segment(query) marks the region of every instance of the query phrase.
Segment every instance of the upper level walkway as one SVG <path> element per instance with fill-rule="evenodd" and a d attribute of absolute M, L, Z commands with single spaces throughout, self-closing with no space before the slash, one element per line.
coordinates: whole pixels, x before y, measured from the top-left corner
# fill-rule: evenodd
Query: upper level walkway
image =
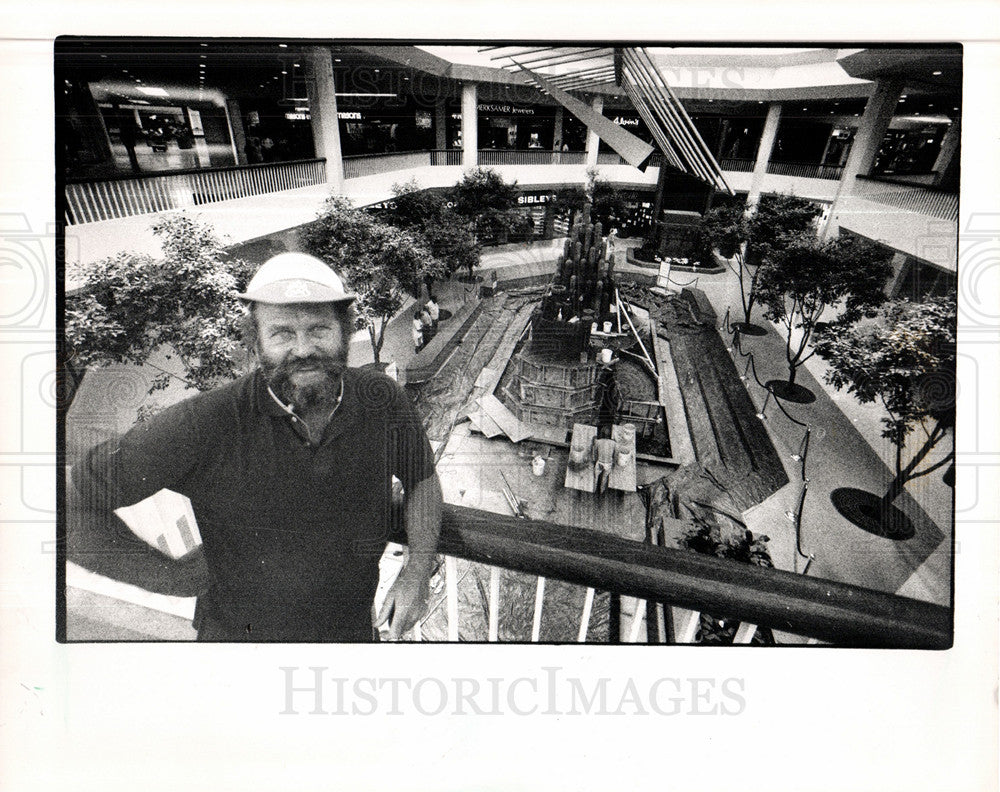
<path fill-rule="evenodd" d="M 838 217 L 840 226 L 946 269 L 955 271 L 958 196 L 913 185 L 894 185 L 859 179 L 854 193 L 843 202 Z M 227 246 L 294 229 L 315 219 L 334 187 L 310 173 L 307 186 L 294 187 L 295 180 L 278 181 L 270 192 L 253 192 L 250 186 L 242 186 L 242 197 L 210 200 L 211 195 L 221 196 L 234 188 L 216 185 L 199 188 L 203 201 L 187 200 L 179 205 L 212 226 Z M 158 256 L 160 247 L 150 228 L 156 211 L 66 226 L 66 265 L 90 263 L 122 251 Z M 394 185 L 414 180 L 425 188 L 451 187 L 462 178 L 464 167 L 452 164 L 419 164 L 411 157 L 395 157 L 391 163 L 383 157 L 353 171 L 366 174 L 344 179 L 343 194 L 360 207 L 391 199 Z M 544 164 L 510 164 L 494 166 L 508 182 L 516 181 L 519 186 L 538 189 L 587 184 L 589 166 L 585 164 L 550 164 L 551 152 Z M 788 175 L 786 167 L 764 176 L 763 191 L 794 194 L 829 204 L 834 200 L 839 182 L 810 171 L 810 175 Z M 624 164 L 597 164 L 599 175 L 617 186 L 654 190 L 659 168 L 651 167 L 644 172 Z M 749 190 L 752 174 L 743 170 L 724 171 L 728 182 L 736 192 Z M 111 193 L 125 193 L 132 189 L 125 180 L 106 183 L 101 189 L 111 190 L 106 200 L 124 200 Z M 253 166 L 257 179 L 265 176 L 260 166 Z M 66 289 L 73 289 L 71 270 Z"/>

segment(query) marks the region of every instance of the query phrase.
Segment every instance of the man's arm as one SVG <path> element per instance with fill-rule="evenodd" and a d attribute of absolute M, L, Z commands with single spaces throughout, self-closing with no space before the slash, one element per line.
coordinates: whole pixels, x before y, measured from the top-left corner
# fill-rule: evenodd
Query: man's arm
<path fill-rule="evenodd" d="M 206 436 L 193 401 L 173 406 L 135 427 L 123 436 L 101 443 L 82 456 L 73 466 L 67 489 L 66 535 L 68 559 L 103 575 L 159 593 L 190 596 L 205 589 L 207 576 L 200 551 L 195 551 L 176 561 L 138 539 L 113 512 L 116 508 L 131 505 L 165 488 L 186 494 L 186 481 L 211 443 Z"/>
<path fill-rule="evenodd" d="M 405 509 L 406 527 L 409 550 L 407 562 L 387 594 L 385 601 L 376 621 L 376 628 L 389 620 L 389 639 L 397 639 L 407 632 L 424 616 L 429 595 L 429 580 L 434 571 L 437 545 L 441 522 L 442 494 L 439 480 L 435 472 L 412 487 L 412 491 L 406 493 Z"/>

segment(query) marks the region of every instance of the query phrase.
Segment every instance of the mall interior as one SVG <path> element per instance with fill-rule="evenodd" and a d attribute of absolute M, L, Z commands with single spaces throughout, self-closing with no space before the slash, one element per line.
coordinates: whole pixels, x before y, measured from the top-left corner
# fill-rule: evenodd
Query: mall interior
<path fill-rule="evenodd" d="M 314 220 L 331 194 L 377 213 L 404 182 L 444 191 L 474 168 L 491 168 L 517 187 L 519 210 L 533 220 L 528 238 L 483 246 L 476 279 L 454 277 L 438 289 L 450 323 L 434 350 L 415 353 L 408 336 L 407 306 L 387 331 L 386 354 L 417 401 L 433 413 L 454 408 L 449 431 L 432 438 L 455 540 L 439 568 L 437 616 L 422 628 L 425 640 L 692 642 L 707 632 L 705 609 L 733 621 L 728 642 L 876 644 L 940 646 L 950 633 L 954 497 L 939 471 L 898 501 L 914 528 L 904 540 L 860 530 L 831 505 L 831 492 L 848 480 L 877 491 L 890 477 L 892 449 L 881 435 L 881 410 L 829 385 L 819 357 L 805 367 L 804 378 L 818 397 L 809 405 L 780 403 L 752 380 L 782 366 L 783 340 L 772 325 L 760 339 L 733 337 L 728 316 L 740 297 L 730 268 L 667 267 L 633 255 L 669 214 L 700 213 L 736 197 L 755 205 L 764 194 L 789 194 L 818 203 L 817 234 L 825 240 L 848 234 L 876 243 L 892 258 L 886 296 L 917 301 L 953 294 L 956 286 L 963 57 L 959 47 L 694 47 L 425 45 L 320 41 L 62 38 L 55 43 L 58 210 L 65 236 L 66 296 L 79 293 L 79 271 L 122 251 L 160 255 L 152 221 L 180 210 L 213 227 L 232 255 L 261 262 L 277 251 L 301 249 L 297 230 Z M 500 397 L 527 375 L 519 349 L 536 325 L 530 314 L 554 282 L 575 221 L 552 208 L 557 191 L 593 180 L 595 173 L 621 193 L 627 212 L 618 219 L 620 290 L 660 287 L 671 301 L 686 291 L 698 325 L 710 328 L 702 349 L 685 336 L 633 331 L 647 359 L 656 358 L 659 417 L 670 437 L 668 452 L 635 454 L 632 486 L 608 499 L 571 488 L 569 429 L 531 432 L 529 417 Z M 747 463 L 765 485 L 757 497 L 735 502 L 740 525 L 769 538 L 773 569 L 694 568 L 648 535 L 649 506 L 635 490 L 691 466 L 726 468 L 725 436 L 753 448 L 757 438 L 768 450 Z M 65 579 L 68 640 L 190 640 L 191 593 L 169 588 L 146 592 L 70 555 Z M 154 372 L 124 365 L 89 371 L 65 417 L 68 461 L 89 441 L 131 426 Z M 581 556 L 557 529 L 568 525 L 622 542 Z M 505 549 L 498 550 L 469 514 L 492 512 Z M 650 322 L 663 304 L 634 296 L 626 315 Z M 518 423 L 494 435 L 482 431 L 501 408 Z M 365 332 L 352 345 L 352 365 L 371 361 Z M 534 561 L 524 557 L 525 525 L 540 531 Z M 703 429 L 719 440 L 714 457 L 698 438 Z M 685 515 L 663 518 L 668 540 Z M 703 410 L 686 388 L 700 377 Z M 723 396 L 734 417 L 715 412 Z"/>

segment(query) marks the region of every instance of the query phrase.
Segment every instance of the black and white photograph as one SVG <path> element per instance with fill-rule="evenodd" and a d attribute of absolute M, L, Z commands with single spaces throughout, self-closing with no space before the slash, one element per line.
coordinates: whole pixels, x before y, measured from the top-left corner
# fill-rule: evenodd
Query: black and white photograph
<path fill-rule="evenodd" d="M 963 67 L 961 46 L 750 47 L 353 44 L 329 41 L 62 38 L 56 42 L 57 138 L 67 250 L 64 314 L 67 383 L 66 640 L 602 642 L 606 643 L 947 648 L 951 643 L 958 207 Z"/>
<path fill-rule="evenodd" d="M 1000 9 L 994 4 L 840 0 L 836 5 L 708 3 L 450 3 L 179 0 L 169 5 L 38 2 L 0 9 L 4 107 L 0 119 L 0 634 L 0 787 L 6 790 L 602 790 L 997 790 L 1000 725 L 1000 411 L 1000 146 Z"/>

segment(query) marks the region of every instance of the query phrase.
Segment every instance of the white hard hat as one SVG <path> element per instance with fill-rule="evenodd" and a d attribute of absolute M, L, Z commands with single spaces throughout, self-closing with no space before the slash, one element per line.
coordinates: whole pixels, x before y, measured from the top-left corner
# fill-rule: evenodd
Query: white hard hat
<path fill-rule="evenodd" d="M 241 299 L 256 302 L 274 304 L 303 303 L 348 302 L 355 300 L 357 295 L 347 292 L 341 278 L 324 262 L 311 255 L 295 252 L 285 252 L 272 257 L 259 268 L 249 283 L 245 292 L 238 295 Z"/>

